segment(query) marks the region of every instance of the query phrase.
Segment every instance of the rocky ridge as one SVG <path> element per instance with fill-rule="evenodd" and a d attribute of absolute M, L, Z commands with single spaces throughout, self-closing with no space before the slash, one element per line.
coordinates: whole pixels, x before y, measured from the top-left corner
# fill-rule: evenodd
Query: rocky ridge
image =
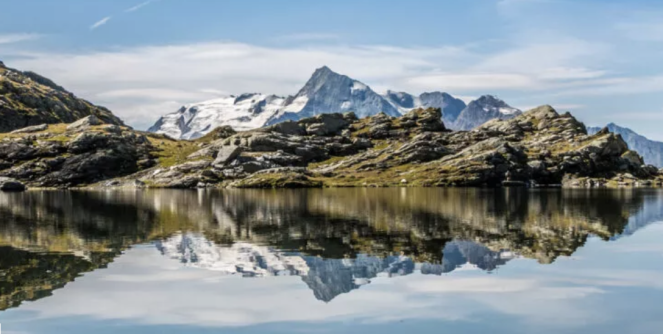
<path fill-rule="evenodd" d="M 621 137 L 604 129 L 590 136 L 585 126 L 568 113 L 559 115 L 551 106 L 542 106 L 505 120 L 495 119 L 471 131 L 450 131 L 443 122 L 440 108 L 416 109 L 398 118 L 382 114 L 360 119 L 353 113 L 322 114 L 296 121 L 288 121 L 255 130 L 237 132 L 229 127 L 222 127 L 197 140 L 180 142 L 161 135 L 138 132 L 125 127 L 107 124 L 92 116 L 71 124 L 21 129 L 15 133 L 0 136 L 0 177 L 10 177 L 33 187 L 76 187 L 80 186 L 182 188 L 209 187 L 263 188 L 360 186 L 500 186 L 504 183 L 535 186 L 648 186 L 661 184 L 661 171 L 645 163 L 638 153 L 631 150 Z"/>
<path fill-rule="evenodd" d="M 33 72 L 26 71 L 24 72 L 7 67 L 0 61 L 0 132 L 9 132 L 17 129 L 45 124 L 70 123 L 82 118 L 93 115 L 109 124 L 123 125 L 122 121 L 114 115 L 106 108 L 94 105 L 89 102 L 77 97 L 52 81 Z"/>
<path fill-rule="evenodd" d="M 471 131 L 449 131 L 441 120 L 441 109 L 416 109 L 400 117 L 391 117 L 385 114 L 359 119 L 353 113 L 337 114 L 323 114 L 297 121 L 289 121 L 256 130 L 241 132 L 210 141 L 188 156 L 188 162 L 168 168 L 158 168 L 140 180 L 155 187 L 311 187 L 334 186 L 501 186 L 504 181 L 517 182 L 523 185 L 586 186 L 651 185 L 660 184 L 661 173 L 656 167 L 645 165 L 638 153 L 630 150 L 621 137 L 606 130 L 588 136 L 585 126 L 569 114 L 558 114 L 551 106 L 543 106 L 506 120 L 495 119 Z"/>

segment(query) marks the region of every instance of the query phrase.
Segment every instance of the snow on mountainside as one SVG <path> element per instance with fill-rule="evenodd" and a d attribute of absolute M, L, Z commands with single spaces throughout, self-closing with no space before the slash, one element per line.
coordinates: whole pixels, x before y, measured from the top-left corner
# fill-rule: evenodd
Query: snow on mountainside
<path fill-rule="evenodd" d="M 462 100 L 455 98 L 447 93 L 439 92 L 427 92 L 417 96 L 402 92 L 387 91 L 383 96 L 388 102 L 398 109 L 398 110 L 402 115 L 413 109 L 421 107 L 426 108 L 441 108 L 443 115 L 443 121 L 447 127 L 454 129 L 450 126 L 454 123 L 461 112 L 466 108 L 466 104 Z"/>
<path fill-rule="evenodd" d="M 285 99 L 274 95 L 252 94 L 244 94 L 237 97 L 231 96 L 188 105 L 175 112 L 164 116 L 153 126 L 147 131 L 166 134 L 171 137 L 181 139 L 194 139 L 202 136 L 219 126 L 228 125 L 239 131 L 253 129 L 263 126 L 283 105 Z"/>
<path fill-rule="evenodd" d="M 627 128 L 621 127 L 613 123 L 611 123 L 606 126 L 612 132 L 621 135 L 628 145 L 630 149 L 634 150 L 642 156 L 646 164 L 650 164 L 662 168 L 663 166 L 663 142 L 653 141 Z M 601 130 L 601 127 L 588 127 L 588 133 L 593 134 Z"/>
<path fill-rule="evenodd" d="M 353 111 L 360 118 L 374 115 L 383 112 L 390 116 L 399 116 L 415 108 L 424 107 L 442 108 L 444 124 L 451 129 L 469 129 L 479 125 L 493 118 L 508 118 L 518 115 L 520 111 L 491 96 L 485 96 L 474 102 L 475 107 L 469 108 L 463 101 L 443 92 L 429 92 L 416 96 L 407 93 L 388 91 L 383 95 L 378 94 L 365 84 L 347 76 L 336 73 L 325 66 L 316 70 L 304 86 L 295 96 L 283 97 L 254 93 L 225 97 L 184 106 L 178 111 L 161 117 L 148 131 L 163 134 L 179 139 L 193 139 L 201 137 L 219 126 L 230 126 L 239 131 L 248 130 L 288 120 L 296 120 L 324 113 Z"/>
<path fill-rule="evenodd" d="M 470 130 L 488 121 L 496 118 L 501 119 L 511 119 L 523 113 L 519 110 L 510 106 L 503 101 L 492 95 L 484 95 L 468 104 L 466 108 L 461 112 L 451 128 L 459 130 Z"/>
<path fill-rule="evenodd" d="M 270 247 L 261 246 L 246 242 L 237 242 L 231 245 L 217 245 L 198 233 L 180 233 L 156 244 L 157 249 L 165 256 L 178 261 L 185 266 L 201 269 L 216 271 L 223 275 L 239 275 L 245 277 L 300 276 L 312 291 L 317 299 L 327 302 L 339 295 L 357 289 L 363 285 L 371 283 L 371 279 L 378 277 L 393 277 L 409 275 L 418 272 L 425 275 L 439 275 L 458 270 L 477 269 L 491 271 L 519 256 L 507 251 L 495 252 L 482 245 L 468 241 L 449 241 L 443 249 L 443 260 L 441 264 L 416 263 L 409 256 L 399 255 L 380 257 L 360 253 L 353 259 L 328 259 L 316 256 L 289 254 Z"/>
<path fill-rule="evenodd" d="M 308 271 L 306 263 L 300 256 L 288 256 L 267 247 L 254 245 L 249 243 L 239 242 L 227 247 L 218 246 L 200 234 L 186 233 L 176 235 L 157 244 L 157 249 L 164 255 L 177 260 L 187 266 L 216 271 L 229 275 L 256 276 L 260 277 L 271 276 L 305 275 Z"/>
<path fill-rule="evenodd" d="M 269 121 L 267 125 L 289 120 L 296 120 L 317 115 L 323 113 L 353 111 L 360 118 L 374 115 L 383 112 L 391 116 L 400 116 L 399 111 L 386 101 L 369 87 L 358 81 L 336 73 L 325 66 L 316 70 L 307 83 L 289 103 Z"/>

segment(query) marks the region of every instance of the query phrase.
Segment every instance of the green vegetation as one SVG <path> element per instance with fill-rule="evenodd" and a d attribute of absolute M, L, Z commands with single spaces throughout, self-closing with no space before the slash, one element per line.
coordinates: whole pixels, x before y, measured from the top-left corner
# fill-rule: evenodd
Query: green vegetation
<path fill-rule="evenodd" d="M 158 159 L 159 165 L 163 167 L 169 167 L 184 163 L 188 161 L 188 156 L 200 149 L 198 143 L 194 141 L 179 140 L 175 140 L 162 135 L 158 135 L 148 134 L 147 137 L 151 144 L 156 148 L 155 155 Z"/>

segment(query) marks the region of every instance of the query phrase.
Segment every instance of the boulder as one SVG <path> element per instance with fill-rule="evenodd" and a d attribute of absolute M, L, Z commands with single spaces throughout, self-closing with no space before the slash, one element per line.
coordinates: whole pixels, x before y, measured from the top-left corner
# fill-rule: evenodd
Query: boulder
<path fill-rule="evenodd" d="M 40 124 L 42 125 L 38 125 L 26 127 L 21 129 L 15 130 L 10 133 L 14 134 L 21 134 L 38 132 L 47 130 L 49 125 L 45 124 Z"/>
<path fill-rule="evenodd" d="M 227 146 L 222 146 L 219 150 L 215 159 L 212 165 L 217 168 L 222 167 L 231 162 L 242 152 L 242 147 L 233 145 L 229 145 Z"/>
<path fill-rule="evenodd" d="M 344 129 L 348 127 L 350 123 L 343 114 L 335 113 L 331 114 L 321 114 L 314 117 L 301 120 L 300 123 L 306 125 L 306 132 L 308 135 L 321 136 L 337 135 Z"/>
<path fill-rule="evenodd" d="M 263 132 L 269 132 L 274 131 L 286 135 L 305 135 L 306 131 L 303 126 L 294 121 L 286 121 L 281 123 L 280 123 L 264 128 Z"/>
<path fill-rule="evenodd" d="M 6 191 L 4 192 L 15 191 L 22 191 L 26 190 L 26 188 L 24 184 L 14 179 L 5 177 L 0 177 L 0 191 Z"/>
<path fill-rule="evenodd" d="M 104 124 L 99 118 L 93 115 L 90 115 L 75 122 L 68 125 L 67 127 L 67 131 L 69 131 L 76 132 L 85 130 L 90 128 L 90 127 Z"/>

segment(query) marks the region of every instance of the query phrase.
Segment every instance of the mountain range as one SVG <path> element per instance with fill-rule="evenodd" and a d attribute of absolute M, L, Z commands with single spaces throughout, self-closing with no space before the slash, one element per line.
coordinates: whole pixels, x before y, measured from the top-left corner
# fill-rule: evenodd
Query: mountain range
<path fill-rule="evenodd" d="M 461 130 L 469 130 L 494 118 L 509 119 L 521 114 L 521 111 L 494 96 L 487 95 L 471 102 L 467 105 L 461 100 L 443 92 L 427 92 L 417 96 L 403 92 L 388 91 L 384 94 L 378 94 L 367 85 L 348 76 L 339 74 L 325 66 L 316 70 L 297 95 L 285 97 L 255 93 L 224 97 L 184 106 L 175 112 L 162 117 L 147 131 L 164 134 L 177 139 L 195 139 L 203 136 L 219 126 L 229 126 L 239 131 L 253 129 L 290 120 L 294 121 L 324 113 L 343 112 L 353 111 L 360 119 L 382 113 L 396 118 L 416 108 L 441 108 L 446 128 Z"/>
<path fill-rule="evenodd" d="M 284 252 L 271 247 L 257 245 L 247 242 L 237 242 L 229 246 L 219 246 L 201 234 L 188 232 L 177 234 L 167 239 L 156 242 L 156 247 L 163 255 L 179 262 L 188 267 L 216 271 L 223 275 L 238 275 L 245 277 L 300 276 L 312 291 L 318 300 L 329 302 L 342 293 L 347 293 L 369 283 L 378 276 L 394 277 L 410 275 L 416 272 L 426 275 L 441 275 L 457 270 L 477 269 L 491 272 L 519 255 L 509 251 L 493 251 L 481 244 L 469 241 L 455 240 L 447 242 L 442 251 L 442 263 L 418 263 L 410 257 L 402 255 L 393 255 L 381 257 L 364 254 L 357 254 L 356 258 L 348 259 L 325 258 L 301 254 L 294 252 Z"/>
<path fill-rule="evenodd" d="M 629 128 L 621 127 L 613 123 L 611 123 L 606 126 L 610 132 L 611 132 L 621 135 L 622 137 L 631 149 L 638 152 L 643 158 L 646 164 L 650 164 L 659 167 L 663 167 L 663 142 L 654 141 L 638 134 Z M 593 134 L 598 132 L 603 128 L 599 127 L 588 127 L 588 133 Z"/>

